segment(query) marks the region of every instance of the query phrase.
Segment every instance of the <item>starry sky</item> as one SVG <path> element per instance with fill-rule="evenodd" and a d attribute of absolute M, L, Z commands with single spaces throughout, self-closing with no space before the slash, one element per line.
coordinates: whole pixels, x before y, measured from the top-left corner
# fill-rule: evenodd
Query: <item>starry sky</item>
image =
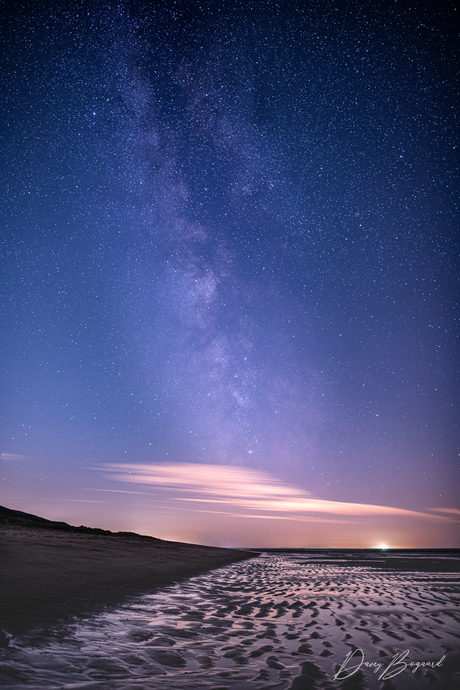
<path fill-rule="evenodd" d="M 2 5 L 1 112 L 1 291 L 0 432 L 2 505 L 77 524 L 136 531 L 168 539 L 232 546 L 460 547 L 459 506 L 458 210 L 456 12 L 453 4 L 356 0 L 230 2 L 162 1 L 89 2 L 89 0 Z"/>

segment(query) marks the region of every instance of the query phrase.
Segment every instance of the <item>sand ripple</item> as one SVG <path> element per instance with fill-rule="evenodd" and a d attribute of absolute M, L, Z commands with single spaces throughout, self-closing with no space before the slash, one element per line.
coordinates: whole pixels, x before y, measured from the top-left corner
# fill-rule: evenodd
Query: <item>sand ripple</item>
<path fill-rule="evenodd" d="M 317 564 L 300 555 L 263 555 L 257 559 L 234 564 L 131 601 L 121 608 L 44 634 L 14 639 L 0 646 L 0 686 L 5 690 L 37 689 L 58 690 L 186 690 L 198 687 L 208 690 L 331 690 L 414 690 L 425 687 L 434 690 L 460 688 L 460 624 L 458 576 L 453 573 L 431 573 L 390 571 L 364 567 L 345 567 Z M 404 663 L 439 662 L 438 666 L 408 667 L 391 678 L 379 679 L 395 655 L 409 651 L 402 661 L 391 667 L 396 673 Z M 333 679 L 351 651 L 354 655 L 337 680 Z M 353 667 L 362 666 L 346 679 Z"/>

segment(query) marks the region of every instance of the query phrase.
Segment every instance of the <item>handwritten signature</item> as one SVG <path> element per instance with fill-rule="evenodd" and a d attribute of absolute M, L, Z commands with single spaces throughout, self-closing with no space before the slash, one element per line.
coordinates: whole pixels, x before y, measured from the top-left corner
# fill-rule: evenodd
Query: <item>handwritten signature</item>
<path fill-rule="evenodd" d="M 441 667 L 445 659 L 445 654 L 438 662 L 430 661 L 420 661 L 406 662 L 404 661 L 409 653 L 409 649 L 394 655 L 391 661 L 386 665 L 381 662 L 369 662 L 364 660 L 364 651 L 358 648 L 352 652 L 348 653 L 338 672 L 334 676 L 334 680 L 343 680 L 351 676 L 359 670 L 362 666 L 373 669 L 375 673 L 379 673 L 384 666 L 385 668 L 377 679 L 384 680 L 393 678 L 409 667 L 413 674 L 419 667 L 427 667 L 434 668 Z"/>

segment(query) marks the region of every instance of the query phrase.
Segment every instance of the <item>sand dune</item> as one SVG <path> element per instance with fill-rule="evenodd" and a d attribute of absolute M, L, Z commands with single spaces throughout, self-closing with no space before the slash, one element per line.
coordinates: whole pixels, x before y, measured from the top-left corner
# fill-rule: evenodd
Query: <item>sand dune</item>
<path fill-rule="evenodd" d="M 107 531 L 82 527 L 76 528 L 64 523 L 56 523 L 31 515 L 2 508 L 0 512 L 0 591 L 0 628 L 16 634 L 26 631 L 34 627 L 51 625 L 59 620 L 95 611 L 106 605 L 115 605 L 128 595 L 150 592 L 159 586 L 246 558 L 251 556 L 241 551 L 169 542 L 130 533 L 111 533 Z"/>

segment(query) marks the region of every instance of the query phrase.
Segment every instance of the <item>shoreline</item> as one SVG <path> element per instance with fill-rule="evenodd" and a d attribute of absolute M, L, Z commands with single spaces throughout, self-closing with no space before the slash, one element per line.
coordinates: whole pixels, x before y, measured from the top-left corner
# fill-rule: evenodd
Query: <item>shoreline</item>
<path fill-rule="evenodd" d="M 319 550 L 296 550 L 268 549 L 264 552 L 270 554 L 296 554 L 305 558 L 308 563 L 312 564 L 359 568 L 366 567 L 412 572 L 433 573 L 437 572 L 456 573 L 460 572 L 460 549 L 447 549 L 426 550 L 404 549 L 383 550 L 377 549 L 339 549 L 335 551 L 331 549 Z"/>
<path fill-rule="evenodd" d="M 4 521 L 0 526 L 0 630 L 15 635 L 21 635 L 38 628 L 46 628 L 100 611 L 111 606 L 116 606 L 132 596 L 152 593 L 159 588 L 202 573 L 253 557 L 257 554 L 235 550 L 165 541 L 132 533 L 113 533 L 90 528 L 50 527 L 43 523 L 38 526 L 33 525 L 15 524 L 13 520 Z"/>
<path fill-rule="evenodd" d="M 55 522 L 29 514 L 0 507 L 0 629 L 10 634 L 19 635 L 75 620 L 121 604 L 130 597 L 152 593 L 160 588 L 194 576 L 266 553 L 296 553 L 312 565 L 329 565 L 428 573 L 440 572 L 451 573 L 460 571 L 460 551 L 456 549 L 410 552 L 343 549 L 228 549 L 168 541 L 128 532 L 115 533 L 97 528 L 75 527 L 62 522 Z"/>
<path fill-rule="evenodd" d="M 458 648 L 458 623 L 453 615 L 459 591 L 458 575 L 359 568 L 330 567 L 302 556 L 282 557 L 270 554 L 232 567 L 210 570 L 197 580 L 182 581 L 179 587 L 166 588 L 101 613 L 95 620 L 83 618 L 50 631 L 39 631 L 11 641 L 8 649 L 1 650 L 0 684 L 9 690 L 49 687 L 101 688 L 113 690 L 170 690 L 198 688 L 205 690 L 250 690 L 272 687 L 281 690 L 300 690 L 331 687 L 377 690 L 391 686 L 394 690 L 442 690 L 455 687 L 460 667 L 460 652 Z"/>

